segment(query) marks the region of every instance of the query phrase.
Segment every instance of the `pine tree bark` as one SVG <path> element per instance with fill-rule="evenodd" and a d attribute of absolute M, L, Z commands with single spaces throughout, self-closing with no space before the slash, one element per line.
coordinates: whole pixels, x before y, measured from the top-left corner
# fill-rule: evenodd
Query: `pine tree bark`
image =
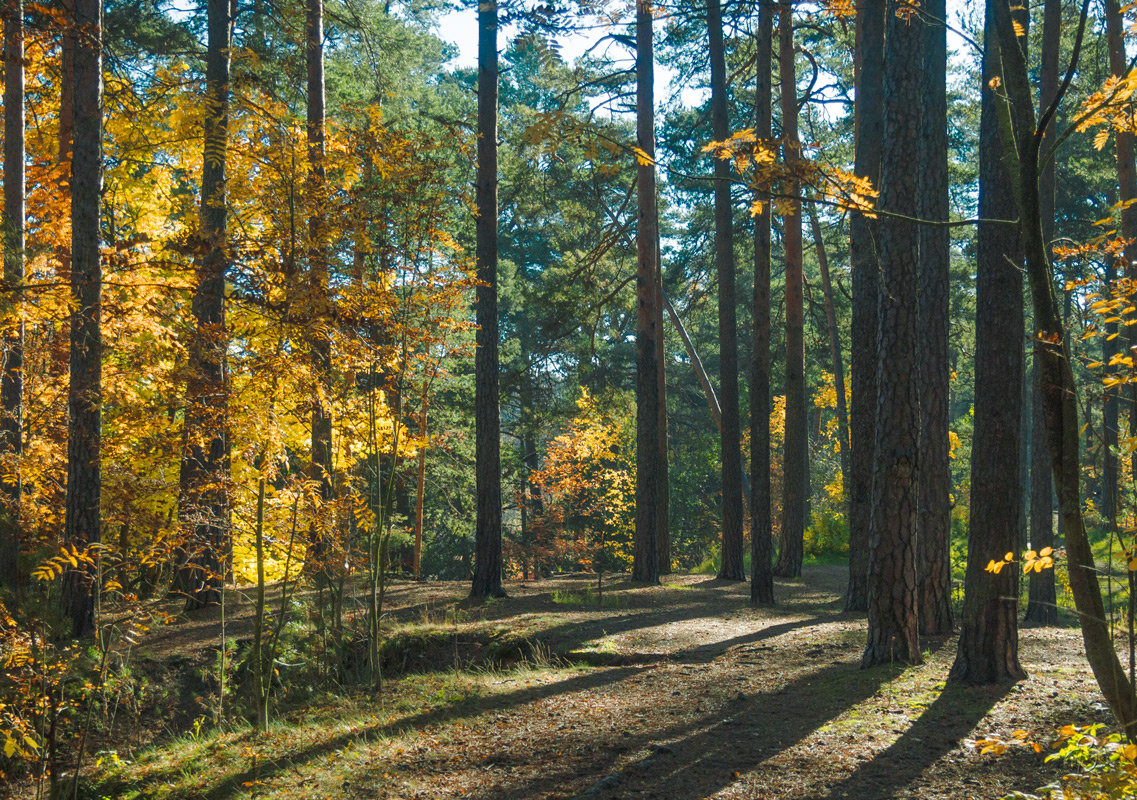
<path fill-rule="evenodd" d="M 880 291 L 876 429 L 868 585 L 868 639 L 861 666 L 901 661 L 917 665 L 921 660 L 918 638 L 916 550 L 919 473 L 919 369 L 917 361 L 917 269 L 920 239 L 918 226 L 906 219 L 886 215 L 879 222 Z M 883 76 L 884 126 L 879 207 L 897 215 L 918 207 L 919 176 L 910 166 L 918 163 L 920 146 L 920 55 L 922 44 L 922 26 L 891 12 L 888 16 Z"/>
<path fill-rule="evenodd" d="M 950 232 L 945 226 L 924 226 L 920 227 L 919 312 L 920 415 L 921 423 L 918 547 L 919 592 L 918 603 L 921 634 L 946 635 L 952 631 L 950 540 L 950 498 L 951 488 L 949 428 L 950 355 L 949 350 L 950 282 Z M 922 26 L 924 39 L 921 85 L 923 113 L 922 119 L 919 217 L 946 223 L 949 211 L 946 71 L 947 67 L 946 0 L 931 0 L 926 4 L 927 20 Z"/>
<path fill-rule="evenodd" d="M 951 679 L 969 683 L 993 683 L 1026 677 L 1018 660 L 1017 611 L 1019 571 L 1014 565 L 995 574 L 986 571 L 986 564 L 1018 551 L 1021 507 L 1020 455 L 1023 342 L 1021 247 L 1019 235 L 1012 226 L 980 222 L 977 235 L 976 330 L 974 440 L 983 446 L 973 452 L 971 475 L 971 511 L 961 633 Z M 1014 189 L 1003 159 L 996 94 L 990 82 L 1002 83 L 999 42 L 989 13 L 986 23 L 985 54 L 981 83 L 982 97 L 979 154 L 979 214 L 981 219 L 995 219 L 1015 207 Z"/>
<path fill-rule="evenodd" d="M 1030 380 L 1032 396 L 1029 534 L 1030 547 L 1036 551 L 1054 546 L 1053 489 L 1039 381 L 1039 365 L 1034 361 Z M 1053 101 L 1058 91 L 1061 32 L 1061 0 L 1045 0 L 1040 58 L 1040 83 L 1039 112 L 1040 116 Z M 1028 599 L 1023 621 L 1047 626 L 1057 624 L 1057 602 L 1054 569 L 1029 574 Z M 1039 180 L 1040 208 L 1043 238 L 1048 247 L 1054 236 L 1055 198 L 1055 165 L 1052 159 L 1042 169 Z M 1044 132 L 1043 145 L 1049 147 L 1055 136 L 1055 125 L 1052 118 Z"/>
<path fill-rule="evenodd" d="M 783 194 L 789 198 L 783 221 L 783 243 L 785 267 L 786 360 L 785 374 L 786 416 L 784 437 L 782 545 L 773 572 L 779 577 L 795 577 L 801 575 L 808 500 L 808 439 L 804 363 L 804 310 L 802 230 L 800 182 L 792 177 L 783 182 Z M 798 136 L 797 117 L 796 71 L 794 62 L 793 11 L 791 0 L 783 0 L 780 6 L 779 25 L 779 70 L 781 93 L 783 161 L 791 173 L 801 159 L 801 148 Z"/>
<path fill-rule="evenodd" d="M 3 274 L 5 285 L 5 315 L 8 319 L 3 332 L 3 366 L 0 372 L 0 457 L 4 462 L 0 504 L 0 586 L 18 596 L 20 588 L 19 562 L 21 482 L 19 460 L 23 450 L 23 361 L 24 331 L 21 313 L 25 267 L 25 179 L 24 168 L 25 146 L 24 99 L 25 88 L 23 0 L 7 0 L 4 9 L 4 202 L 0 230 L 3 254 Z"/>
<path fill-rule="evenodd" d="M 225 281 L 228 268 L 226 168 L 227 164 L 230 54 L 233 21 L 230 0 L 208 0 L 208 36 L 201 203 L 199 218 L 201 252 L 197 259 L 195 289 L 192 303 L 195 325 L 188 347 L 188 373 L 180 478 L 179 516 L 186 542 L 174 588 L 186 595 L 187 609 L 219 605 L 231 550 L 229 488 L 230 461 L 228 419 L 229 392 L 227 370 L 228 333 L 226 323 Z"/>
<path fill-rule="evenodd" d="M 64 540 L 81 550 L 101 540 L 100 516 L 101 480 L 101 427 L 102 373 L 100 220 L 102 177 L 102 0 L 75 0 L 74 101 L 75 112 L 71 176 L 71 209 L 72 225 L 70 383 L 68 394 L 68 466 Z M 62 601 L 63 615 L 70 621 L 74 637 L 86 637 L 95 632 L 96 569 L 82 565 L 64 575 Z"/>
<path fill-rule="evenodd" d="M 877 388 L 876 379 L 878 343 L 879 263 L 876 247 L 876 221 L 854 211 L 850 216 L 850 256 L 852 272 L 851 391 L 850 425 L 849 546 L 849 580 L 845 604 L 846 611 L 862 611 L 868 609 L 868 582 Z M 857 5 L 857 52 L 855 124 L 855 173 L 879 188 L 883 126 L 883 104 L 882 81 L 885 17 L 885 0 L 865 0 Z"/>
<path fill-rule="evenodd" d="M 330 403 L 330 386 L 332 366 L 328 288 L 328 229 L 326 207 L 328 199 L 325 150 L 326 120 L 323 0 L 306 0 L 306 66 L 307 88 L 306 131 L 309 168 L 307 183 L 309 210 L 308 228 L 309 242 L 308 292 L 311 315 L 309 350 L 312 361 L 311 418 L 311 477 L 318 484 L 320 500 L 327 505 L 333 498 L 333 426 Z M 326 584 L 332 580 L 330 532 L 325 521 L 331 514 L 321 512 L 312 523 L 309 556 L 315 561 L 315 575 Z"/>
<path fill-rule="evenodd" d="M 759 189 L 757 199 L 761 207 L 754 219 L 754 250 L 753 323 L 750 383 L 751 482 L 750 491 L 751 535 L 751 605 L 768 606 L 775 604 L 772 565 L 771 457 L 770 450 L 770 345 L 771 341 L 770 298 L 771 266 L 771 214 L 769 189 Z M 772 45 L 776 5 L 774 0 L 760 0 L 756 60 L 755 130 L 761 146 L 772 147 Z"/>
<path fill-rule="evenodd" d="M 661 464 L 659 434 L 660 407 L 659 371 L 663 368 L 658 359 L 657 340 L 662 334 L 660 298 L 656 288 L 658 279 L 657 212 L 654 157 L 655 149 L 654 139 L 653 30 L 652 7 L 648 0 L 637 0 L 636 26 L 637 124 L 638 159 L 637 178 L 637 349 L 636 524 L 634 538 L 632 579 L 637 582 L 658 583 L 658 546 L 660 519 Z"/>
<path fill-rule="evenodd" d="M 658 334 L 655 341 L 657 370 L 657 441 L 659 464 L 657 507 L 657 568 L 660 575 L 671 574 L 671 546 L 669 524 L 669 472 L 665 361 L 665 332 L 663 326 L 663 316 L 664 298 L 662 280 L 663 266 L 659 232 L 657 207 L 655 230 L 656 240 L 656 327 Z"/>
<path fill-rule="evenodd" d="M 498 23 L 498 0 L 486 0 L 478 6 L 478 159 L 476 181 L 476 261 L 479 284 L 476 294 L 475 404 L 476 408 L 476 522 L 474 564 L 471 598 L 505 597 L 502 581 L 502 522 L 499 395 L 499 330 L 497 300 L 498 273 L 497 138 L 498 63 L 497 41 Z"/>
<path fill-rule="evenodd" d="M 740 430 L 733 224 L 731 201 L 731 168 L 728 159 L 714 158 L 714 197 L 715 255 L 718 285 L 718 305 L 720 404 L 721 409 L 720 448 L 722 491 L 722 526 L 720 579 L 744 581 L 741 436 Z M 707 11 L 711 81 L 711 113 L 714 140 L 723 141 L 729 137 L 726 72 L 721 13 L 719 0 L 708 0 Z"/>

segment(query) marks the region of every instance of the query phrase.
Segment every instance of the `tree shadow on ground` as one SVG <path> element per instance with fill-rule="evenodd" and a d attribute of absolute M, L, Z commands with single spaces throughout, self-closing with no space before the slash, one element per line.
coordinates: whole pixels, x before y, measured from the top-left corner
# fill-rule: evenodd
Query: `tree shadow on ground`
<path fill-rule="evenodd" d="M 872 798 L 882 800 L 894 797 L 899 790 L 913 787 L 923 773 L 944 756 L 958 747 L 995 705 L 1012 691 L 1014 684 L 1008 683 L 989 686 L 969 686 L 949 682 L 939 696 L 921 713 L 919 717 L 893 744 L 859 767 L 845 779 L 821 792 L 806 797 L 829 800 L 833 798 Z"/>
<path fill-rule="evenodd" d="M 845 661 L 803 674 L 782 688 L 750 696 L 741 694 L 718 710 L 688 724 L 651 729 L 633 737 L 618 738 L 593 731 L 577 731 L 574 735 L 592 745 L 592 756 L 587 765 L 574 761 L 557 770 L 508 787 L 504 795 L 500 786 L 467 795 L 476 798 L 533 798 L 581 785 L 582 777 L 589 782 L 573 796 L 582 800 L 613 800 L 635 796 L 666 798 L 672 800 L 704 798 L 730 785 L 738 776 L 792 746 L 847 709 L 872 696 L 882 684 L 901 672 L 899 667 L 860 671 L 857 665 Z M 629 751 L 648 751 L 625 766 L 617 766 L 620 755 Z M 688 698 L 675 698 L 675 705 L 689 703 Z"/>

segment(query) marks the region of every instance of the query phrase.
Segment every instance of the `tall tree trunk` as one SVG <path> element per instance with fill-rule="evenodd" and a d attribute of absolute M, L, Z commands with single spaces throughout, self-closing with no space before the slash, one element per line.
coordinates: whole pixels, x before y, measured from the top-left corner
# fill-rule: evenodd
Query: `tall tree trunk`
<path fill-rule="evenodd" d="M 822 236 L 822 231 L 815 204 L 811 202 L 809 206 L 810 223 L 822 282 L 831 361 L 837 404 L 837 413 L 840 463 L 842 486 L 847 497 L 850 478 L 849 453 L 849 432 L 843 357 L 827 253 Z"/>
<path fill-rule="evenodd" d="M 1029 536 L 1031 548 L 1037 551 L 1054 546 L 1053 489 L 1039 381 L 1039 365 L 1034 361 L 1031 378 L 1032 401 Z M 1039 112 L 1040 116 L 1053 101 L 1058 91 L 1062 9 L 1060 0 L 1045 0 L 1041 50 Z M 1054 625 L 1057 621 L 1057 603 L 1054 569 L 1029 574 L 1028 601 L 1023 621 L 1044 625 Z M 1044 241 L 1048 247 L 1054 236 L 1055 198 L 1055 165 L 1052 159 L 1041 170 L 1039 183 L 1041 221 Z M 1044 146 L 1049 147 L 1055 136 L 1055 125 L 1052 118 L 1044 133 Z"/>
<path fill-rule="evenodd" d="M 737 335 L 733 233 L 733 217 L 731 203 L 731 168 L 728 159 L 714 158 L 714 200 L 715 254 L 718 284 L 719 373 L 722 422 L 720 429 L 720 454 L 722 489 L 722 526 L 720 579 L 744 580 L 742 474 L 737 353 Z M 714 140 L 723 141 L 729 137 L 726 72 L 720 0 L 708 0 L 707 13 L 711 78 L 711 111 Z"/>
<path fill-rule="evenodd" d="M 773 572 L 779 577 L 795 577 L 801 575 L 808 500 L 808 440 L 806 398 L 804 372 L 804 312 L 802 226 L 800 184 L 796 179 L 784 180 L 783 193 L 790 198 L 787 202 L 788 210 L 783 219 L 783 240 L 785 268 L 786 360 L 785 374 L 786 416 L 784 436 L 782 546 Z M 779 59 L 784 163 L 791 172 L 800 159 L 801 149 L 797 126 L 797 103 L 794 53 L 792 1 L 784 0 L 780 6 L 779 29 Z"/>
<path fill-rule="evenodd" d="M 952 632 L 950 540 L 950 498 L 951 488 L 949 428 L 950 355 L 949 350 L 950 282 L 950 231 L 944 226 L 922 226 L 920 230 L 919 305 L 919 342 L 921 431 L 918 542 L 918 604 L 921 634 L 940 635 Z M 932 0 L 926 5 L 928 20 L 923 26 L 922 120 L 919 217 L 946 223 L 949 211 L 946 71 L 947 67 L 946 0 Z"/>
<path fill-rule="evenodd" d="M 1045 426 L 1039 382 L 1039 368 L 1035 362 L 1030 379 L 1032 394 L 1030 497 L 1030 547 L 1037 551 L 1054 546 L 1052 483 L 1050 468 L 1050 458 L 1046 445 Z M 1029 577 L 1027 606 L 1023 621 L 1051 627 L 1057 623 L 1057 602 L 1054 569 L 1047 569 L 1040 572 L 1031 572 Z"/>
<path fill-rule="evenodd" d="M 476 253 L 477 275 L 476 318 L 477 324 L 475 365 L 476 381 L 476 520 L 474 566 L 471 596 L 477 598 L 505 596 L 502 580 L 502 515 L 500 449 L 498 322 L 497 295 L 498 278 L 497 143 L 498 59 L 497 47 L 498 15 L 497 0 L 487 0 L 478 6 L 479 43 L 478 50 L 478 156 L 476 183 Z"/>
<path fill-rule="evenodd" d="M 307 0 L 306 17 L 307 114 L 306 129 L 309 169 L 307 183 L 309 210 L 309 285 L 308 290 L 311 318 L 309 347 L 312 361 L 311 420 L 311 477 L 318 484 L 320 500 L 326 505 L 333 499 L 333 430 L 330 399 L 331 355 L 330 319 L 328 304 L 328 238 L 326 206 L 328 199 L 325 157 L 326 120 L 324 52 L 323 0 Z M 315 559 L 315 573 L 324 583 L 331 580 L 331 554 L 327 521 L 331 515 L 326 512 L 315 515 L 312 526 L 310 555 Z"/>
<path fill-rule="evenodd" d="M 1115 150 L 1119 192 L 1119 199 L 1122 203 L 1121 218 L 1121 235 L 1126 241 L 1123 253 L 1125 262 L 1124 277 L 1137 281 L 1137 203 L 1133 202 L 1137 195 L 1137 163 L 1135 159 L 1135 138 L 1132 131 L 1118 129 L 1115 133 L 1116 139 Z M 1114 76 L 1123 77 L 1129 72 L 1125 47 L 1124 30 L 1125 23 L 1118 0 L 1105 0 L 1106 28 L 1110 70 Z M 1137 385 L 1129 386 L 1130 407 L 1129 436 L 1137 435 Z M 1129 347 L 1137 346 L 1137 328 L 1129 327 L 1127 338 Z M 1131 458 L 1130 469 L 1137 475 L 1137 453 Z M 1116 411 L 1117 388 L 1108 392 L 1113 399 L 1114 415 Z M 1113 481 L 1117 480 L 1118 467 L 1113 463 Z M 1112 427 L 1117 428 L 1115 419 Z"/>
<path fill-rule="evenodd" d="M 771 457 L 770 450 L 770 351 L 771 213 L 769 188 L 760 189 L 756 198 L 760 207 L 754 218 L 754 251 L 753 324 L 750 382 L 751 483 L 750 488 L 751 540 L 751 604 L 769 606 L 775 604 L 772 567 Z M 756 134 L 761 146 L 772 147 L 772 45 L 776 5 L 774 0 L 760 0 L 756 63 L 755 117 Z"/>
<path fill-rule="evenodd" d="M 20 585 L 19 567 L 21 482 L 19 460 L 23 447 L 23 347 L 24 333 L 22 317 L 24 269 L 25 226 L 24 53 L 23 0 L 7 0 L 4 11 L 4 203 L 0 231 L 3 253 L 5 292 L 5 314 L 3 368 L 0 374 L 0 458 L 4 459 L 0 516 L 0 585 L 18 596 Z"/>
<path fill-rule="evenodd" d="M 1032 91 L 1025 58 L 1017 47 L 1009 0 L 988 0 L 988 9 L 993 11 L 1003 55 L 1003 77 L 1017 149 L 1005 146 L 1005 157 L 1017 158 L 1020 224 L 1035 321 L 1035 354 L 1040 370 L 1040 382 L 1049 451 L 1067 551 L 1070 587 L 1080 619 L 1086 656 L 1101 691 L 1131 741 L 1137 739 L 1137 699 L 1118 657 L 1111 636 L 1092 551 L 1086 531 L 1079 495 L 1080 463 L 1076 386 L 1053 282 L 1053 277 L 1042 233 L 1039 181 L 1040 147 L 1046 120 L 1036 129 Z M 1082 43 L 1086 4 L 1076 37 L 1076 52 Z"/>
<path fill-rule="evenodd" d="M 646 0 L 637 0 L 636 28 L 637 120 L 638 162 L 637 179 L 637 350 L 636 523 L 634 541 L 632 580 L 656 584 L 659 575 L 658 541 L 661 524 L 659 495 L 662 488 L 662 471 L 659 436 L 659 371 L 662 367 L 657 354 L 657 338 L 662 336 L 660 297 L 657 288 L 658 274 L 657 217 L 654 154 L 653 18 L 651 4 Z"/>
<path fill-rule="evenodd" d="M 101 540 L 100 518 L 101 478 L 101 316 L 100 203 L 102 183 L 102 95 L 101 62 L 102 38 L 101 0 L 75 0 L 74 104 L 75 112 L 71 176 L 72 255 L 71 284 L 71 326 L 67 488 L 64 541 L 81 549 Z M 97 570 L 81 565 L 64 576 L 62 604 L 64 616 L 71 622 L 73 636 L 80 637 L 94 633 Z"/>
<path fill-rule="evenodd" d="M 868 578 L 877 391 L 876 378 L 878 343 L 879 267 L 876 245 L 877 221 L 854 211 L 850 217 L 850 256 L 852 276 L 851 399 L 849 514 L 849 580 L 845 604 L 846 611 L 862 611 L 868 609 Z M 882 75 L 884 46 L 885 0 L 863 0 L 857 7 L 857 53 L 855 123 L 855 173 L 879 187 L 883 117 Z"/>
<path fill-rule="evenodd" d="M 226 176 L 228 133 L 230 46 L 233 25 L 230 0 L 208 0 L 208 38 L 201 206 L 199 220 L 202 251 L 197 260 L 195 293 L 191 304 L 196 324 L 188 346 L 187 394 L 180 476 L 179 516 L 187 541 L 175 587 L 186 595 L 188 609 L 220 604 L 230 551 L 229 456 L 227 356 L 228 342 L 225 307 L 225 282 L 228 265 Z"/>
<path fill-rule="evenodd" d="M 880 291 L 876 434 L 871 517 L 868 613 L 868 640 L 862 660 L 863 666 L 902 661 L 915 664 L 922 660 L 918 641 L 916 551 L 918 503 L 919 394 L 917 352 L 917 265 L 919 261 L 919 228 L 910 221 L 886 216 L 879 223 Z M 923 45 L 922 26 L 891 12 L 888 17 L 883 78 L 884 104 L 884 129 L 879 206 L 883 211 L 901 214 L 918 207 L 919 177 L 912 165 L 918 163 L 920 146 L 920 53 Z"/>
<path fill-rule="evenodd" d="M 662 282 L 662 251 L 660 246 L 657 208 L 655 231 L 656 239 L 656 327 L 658 334 L 655 340 L 656 347 L 657 379 L 657 445 L 659 456 L 659 467 L 657 503 L 657 568 L 660 575 L 671 574 L 671 546 L 669 526 L 669 471 L 665 360 L 665 334 L 663 323 L 664 296 Z"/>
<path fill-rule="evenodd" d="M 1021 501 L 1020 464 L 1023 317 L 1020 238 L 1012 226 L 980 222 L 977 235 L 976 328 L 974 441 L 983 445 L 973 451 L 971 475 L 971 513 L 963 615 L 957 655 L 951 678 L 970 683 L 992 683 L 1025 677 L 1017 655 L 1017 606 L 1019 571 L 1014 565 L 995 574 L 986 571 L 987 564 L 1019 549 Z M 1015 206 L 1014 190 L 1002 156 L 997 100 L 990 83 L 1001 76 L 999 44 L 992 19 L 988 14 L 981 88 L 982 94 L 979 154 L 979 214 L 982 219 L 994 219 Z"/>

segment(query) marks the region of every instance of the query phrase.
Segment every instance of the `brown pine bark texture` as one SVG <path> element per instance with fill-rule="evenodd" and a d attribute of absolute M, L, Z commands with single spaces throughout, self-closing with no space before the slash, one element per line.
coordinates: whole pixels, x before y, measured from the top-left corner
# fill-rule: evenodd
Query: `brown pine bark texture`
<path fill-rule="evenodd" d="M 775 603 L 772 569 L 772 526 L 770 460 L 770 345 L 771 339 L 770 302 L 771 248 L 771 215 L 769 191 L 759 191 L 761 209 L 754 219 L 753 337 L 752 342 L 750 394 L 751 472 L 751 604 L 767 606 Z M 772 47 L 775 7 L 773 0 L 761 0 L 759 7 L 759 27 L 756 57 L 755 120 L 757 138 L 769 145 L 772 134 Z"/>
<path fill-rule="evenodd" d="M 876 221 L 855 212 L 850 215 L 850 255 L 852 271 L 851 386 L 850 418 L 849 553 L 850 575 L 845 607 L 849 611 L 865 611 L 868 607 L 869 542 L 871 518 L 873 461 L 875 430 L 878 307 L 879 303 L 879 263 L 876 248 Z M 883 66 L 885 0 L 865 0 L 857 6 L 857 52 L 855 126 L 855 173 L 879 187 L 883 125 L 883 99 L 881 79 Z"/>
<path fill-rule="evenodd" d="M 720 444 L 722 503 L 721 565 L 718 578 L 730 580 L 744 580 L 741 434 L 740 429 L 733 217 L 730 192 L 732 177 L 729 160 L 714 158 L 714 194 L 715 256 L 718 285 L 719 372 L 721 415 Z M 729 137 L 726 74 L 720 0 L 709 0 L 707 6 L 711 84 L 712 127 L 715 140 L 723 141 Z"/>
<path fill-rule="evenodd" d="M 785 330 L 786 352 L 785 374 L 786 416 L 784 429 L 782 546 L 773 573 L 781 577 L 796 577 L 801 575 L 808 500 L 808 440 L 804 361 L 804 307 L 802 221 L 799 181 L 791 179 L 783 182 L 782 192 L 791 199 L 783 219 L 783 242 L 785 273 Z M 786 2 L 779 5 L 779 71 L 781 92 L 783 161 L 790 171 L 800 161 L 801 147 L 798 135 L 796 82 L 792 3 Z"/>
<path fill-rule="evenodd" d="M 497 281 L 498 253 L 497 189 L 498 11 L 496 0 L 479 3 L 478 98 L 478 158 L 475 193 L 477 209 L 476 230 L 476 265 L 479 284 L 476 293 L 476 320 L 477 324 L 475 366 L 476 443 L 475 447 L 476 519 L 474 567 L 471 596 L 478 598 L 505 596 L 502 580 L 502 506 L 501 495 Z"/>
<path fill-rule="evenodd" d="M 917 352 L 917 265 L 919 261 L 919 228 L 910 221 L 884 215 L 878 227 L 880 265 L 879 346 L 877 368 L 877 406 L 868 587 L 868 639 L 862 661 L 863 666 L 898 661 L 915 664 L 921 661 L 917 630 L 916 544 L 918 499 L 919 398 Z M 879 206 L 886 212 L 902 213 L 918 206 L 919 172 L 911 168 L 920 158 L 920 69 L 921 27 L 892 13 L 888 15 L 883 83 L 884 101 L 884 131 Z"/>
<path fill-rule="evenodd" d="M 72 225 L 70 383 L 68 394 L 68 467 L 64 539 L 79 548 L 102 541 L 99 514 L 101 491 L 101 444 L 102 356 L 101 317 L 100 200 L 102 184 L 102 33 L 100 0 L 76 0 L 74 6 L 75 20 L 74 82 L 73 95 L 75 112 L 71 176 L 71 207 Z M 62 599 L 64 615 L 70 620 L 74 637 L 91 636 L 95 627 L 95 570 L 81 567 L 65 574 Z"/>

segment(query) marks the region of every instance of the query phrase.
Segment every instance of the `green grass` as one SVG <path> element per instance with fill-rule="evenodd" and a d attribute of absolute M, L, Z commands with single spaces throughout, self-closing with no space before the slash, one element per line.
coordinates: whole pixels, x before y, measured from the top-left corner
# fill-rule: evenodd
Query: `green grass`
<path fill-rule="evenodd" d="M 621 605 L 621 600 L 619 596 L 609 592 L 604 592 L 600 595 L 592 588 L 588 588 L 581 592 L 575 592 L 564 590 L 556 590 L 552 596 L 552 601 L 557 604 L 564 605 L 569 605 L 607 607 L 617 607 Z"/>

